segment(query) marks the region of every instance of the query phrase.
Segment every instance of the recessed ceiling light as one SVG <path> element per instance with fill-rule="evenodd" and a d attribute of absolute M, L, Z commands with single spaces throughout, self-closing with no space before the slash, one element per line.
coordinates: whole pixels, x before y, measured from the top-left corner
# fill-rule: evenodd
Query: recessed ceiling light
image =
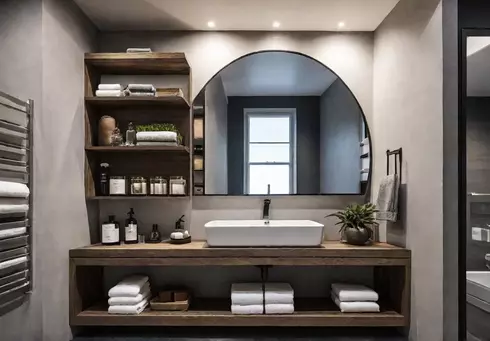
<path fill-rule="evenodd" d="M 209 28 L 214 28 L 216 26 L 214 21 L 209 21 L 208 20 L 207 25 Z"/>
<path fill-rule="evenodd" d="M 338 24 L 338 28 L 344 28 L 345 26 L 345 22 L 339 22 Z"/>
<path fill-rule="evenodd" d="M 275 28 L 279 28 L 281 25 L 281 23 L 277 21 L 274 21 L 272 24 L 273 27 Z"/>

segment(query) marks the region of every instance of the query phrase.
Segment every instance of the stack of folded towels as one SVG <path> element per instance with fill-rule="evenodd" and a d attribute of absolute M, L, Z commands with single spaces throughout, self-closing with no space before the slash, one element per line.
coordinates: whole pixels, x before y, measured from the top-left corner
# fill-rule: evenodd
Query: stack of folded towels
<path fill-rule="evenodd" d="M 96 90 L 96 96 L 99 97 L 120 97 L 124 96 L 123 89 L 121 85 L 122 84 L 99 84 L 98 86 L 98 90 Z"/>
<path fill-rule="evenodd" d="M 166 145 L 174 146 L 178 145 L 178 136 L 176 132 L 170 131 L 151 131 L 149 132 L 137 132 L 136 136 L 137 144 L 141 146 L 143 145 L 147 146 Z"/>
<path fill-rule="evenodd" d="M 145 97 L 147 96 L 154 97 L 156 94 L 156 88 L 151 84 L 129 84 L 125 90 L 125 94 L 128 96 L 141 96 Z"/>
<path fill-rule="evenodd" d="M 245 315 L 260 314 L 286 314 L 290 314 L 294 313 L 294 292 L 289 283 L 268 283 L 264 286 L 260 283 L 240 283 L 232 285 L 231 294 L 231 310 L 233 314 L 241 314 Z"/>
<path fill-rule="evenodd" d="M 341 312 L 350 313 L 373 312 L 380 312 L 380 306 L 376 303 L 380 297 L 375 291 L 363 285 L 335 283 L 331 285 L 331 293 L 332 299 L 336 304 L 340 308 Z"/>
<path fill-rule="evenodd" d="M 135 275 L 126 278 L 109 290 L 109 298 L 108 302 L 109 304 L 108 313 L 115 314 L 136 315 L 142 312 L 148 305 L 151 298 L 151 291 L 148 276 Z"/>

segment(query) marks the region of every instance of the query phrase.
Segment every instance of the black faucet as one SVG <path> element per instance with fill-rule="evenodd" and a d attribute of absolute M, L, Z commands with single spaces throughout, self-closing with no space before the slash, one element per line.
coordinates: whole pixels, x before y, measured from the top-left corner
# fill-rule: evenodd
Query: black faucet
<path fill-rule="evenodd" d="M 269 224 L 269 210 L 271 202 L 271 200 L 270 199 L 266 199 L 264 200 L 263 213 L 263 217 L 262 217 L 265 222 L 265 224 Z"/>

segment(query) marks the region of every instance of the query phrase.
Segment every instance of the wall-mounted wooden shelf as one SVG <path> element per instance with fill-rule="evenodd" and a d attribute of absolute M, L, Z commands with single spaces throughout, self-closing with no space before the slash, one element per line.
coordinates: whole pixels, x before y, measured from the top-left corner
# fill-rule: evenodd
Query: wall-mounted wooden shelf
<path fill-rule="evenodd" d="M 100 107 L 104 109 L 114 108 L 125 108 L 138 106 L 136 107 L 140 108 L 157 107 L 161 109 L 170 108 L 177 108 L 189 110 L 190 106 L 188 102 L 185 98 L 178 96 L 149 97 L 137 97 L 133 96 L 123 97 L 89 97 L 91 96 L 85 98 L 86 104 L 95 107 Z"/>
<path fill-rule="evenodd" d="M 138 196 L 132 195 L 134 196 L 127 195 L 129 196 L 97 196 L 89 197 L 85 198 L 88 200 L 107 201 L 112 201 L 135 200 L 142 200 L 144 201 L 157 200 L 163 201 L 168 200 L 182 200 L 182 199 L 186 200 L 190 198 L 189 196 L 159 196 L 155 195 L 143 196 Z"/>
<path fill-rule="evenodd" d="M 125 153 L 148 152 L 176 152 L 185 154 L 189 154 L 189 148 L 185 146 L 135 146 L 131 147 L 123 146 L 91 146 L 84 149 L 88 152 L 109 153 Z"/>
<path fill-rule="evenodd" d="M 150 53 L 85 53 L 85 64 L 94 69 L 99 73 L 106 74 L 123 74 L 134 75 L 149 74 L 154 75 L 177 74 L 187 75 L 190 74 L 190 67 L 185 57 L 185 53 L 167 53 L 154 52 Z"/>
<path fill-rule="evenodd" d="M 406 325 L 404 316 L 391 309 L 382 308 L 381 313 L 341 313 L 330 299 L 320 298 L 312 298 L 295 300 L 296 313 L 289 315 L 233 315 L 230 311 L 230 302 L 226 299 L 201 299 L 193 300 L 189 311 L 181 312 L 152 311 L 148 309 L 139 315 L 131 316 L 112 315 L 107 313 L 107 305 L 103 304 L 91 307 L 81 312 L 72 318 L 71 324 L 75 326 L 214 326 L 244 326 L 248 327 L 257 326 L 324 327 L 330 326 L 367 327 L 400 327 Z"/>

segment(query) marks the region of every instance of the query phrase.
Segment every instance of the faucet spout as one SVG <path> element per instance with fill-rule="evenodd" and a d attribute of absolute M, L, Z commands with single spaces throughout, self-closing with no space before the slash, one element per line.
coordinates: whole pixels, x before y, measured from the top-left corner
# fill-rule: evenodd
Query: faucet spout
<path fill-rule="evenodd" d="M 266 199 L 264 200 L 263 211 L 263 217 L 262 217 L 266 225 L 267 223 L 267 226 L 270 222 L 269 221 L 270 217 L 269 213 L 271 201 L 270 199 Z"/>

